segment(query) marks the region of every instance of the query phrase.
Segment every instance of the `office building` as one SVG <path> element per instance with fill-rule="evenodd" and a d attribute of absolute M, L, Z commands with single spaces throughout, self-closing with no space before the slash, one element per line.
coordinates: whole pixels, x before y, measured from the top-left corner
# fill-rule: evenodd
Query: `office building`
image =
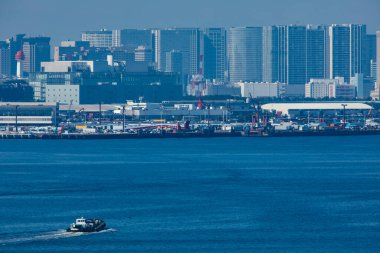
<path fill-rule="evenodd" d="M 263 58 L 263 82 L 275 82 L 279 80 L 279 30 L 277 26 L 263 26 L 263 42 L 262 46 Z"/>
<path fill-rule="evenodd" d="M 376 63 L 376 34 L 367 34 L 366 38 L 365 55 L 365 62 L 366 60 L 365 66 L 364 64 L 365 70 L 363 71 L 364 76 L 372 76 L 371 73 L 372 64 L 375 63 Z M 369 71 L 367 68 L 369 63 Z"/>
<path fill-rule="evenodd" d="M 125 47 L 131 50 L 133 50 L 139 46 L 143 46 L 148 49 L 152 49 L 152 31 L 149 29 L 124 29 L 120 30 L 113 30 L 112 33 L 112 46 L 115 47 Z"/>
<path fill-rule="evenodd" d="M 367 62 L 365 50 L 367 45 L 367 40 L 366 25 L 356 24 L 349 24 L 350 32 L 350 76 L 353 77 L 357 73 L 362 74 L 369 75 L 369 62 Z"/>
<path fill-rule="evenodd" d="M 207 28 L 204 32 L 204 73 L 205 78 L 218 81 L 224 81 L 225 79 L 227 68 L 227 58 L 226 60 L 227 53 L 227 49 L 226 45 L 227 41 L 226 36 L 226 32 L 225 28 Z"/>
<path fill-rule="evenodd" d="M 285 83 L 289 85 L 304 85 L 306 82 L 306 56 L 307 58 L 306 49 L 306 26 L 300 26 L 292 25 L 286 27 L 285 42 L 287 46 L 287 53 L 286 51 L 287 60 L 285 68 L 287 73 Z"/>
<path fill-rule="evenodd" d="M 282 83 L 277 82 L 273 83 L 261 82 L 239 82 L 235 84 L 240 87 L 241 91 L 241 95 L 242 97 L 251 98 L 258 98 L 263 97 L 274 98 L 278 98 L 284 95 L 285 93 L 286 85 Z"/>
<path fill-rule="evenodd" d="M 11 75 L 11 58 L 9 46 L 5 41 L 0 41 L 0 80 L 1 78 L 10 77 Z"/>
<path fill-rule="evenodd" d="M 236 27 L 228 29 L 228 57 L 229 77 L 230 81 L 234 83 L 241 81 L 252 81 L 254 82 L 262 80 L 262 27 Z"/>
<path fill-rule="evenodd" d="M 24 73 L 39 72 L 41 66 L 41 62 L 50 61 L 50 37 L 30 37 L 28 38 L 23 38 L 23 45 L 22 50 L 25 57 L 23 69 Z"/>
<path fill-rule="evenodd" d="M 345 83 L 343 77 L 337 77 L 333 79 L 311 79 L 305 86 L 305 98 L 334 98 L 351 99 L 356 97 L 356 86 Z"/>
<path fill-rule="evenodd" d="M 182 76 L 184 76 L 184 81 L 189 79 L 191 75 L 197 74 L 199 71 L 201 55 L 201 34 L 198 28 L 176 28 L 174 29 L 170 29 L 154 30 L 154 38 L 155 54 L 154 58 L 156 63 L 157 70 L 161 71 L 165 71 L 166 65 L 166 53 L 175 50 L 181 52 L 182 56 Z"/>
<path fill-rule="evenodd" d="M 56 46 L 54 49 L 54 60 L 57 61 L 62 61 L 69 60 L 67 61 L 81 60 L 85 60 L 87 56 L 88 52 L 90 48 L 90 42 L 88 41 L 62 41 L 60 45 L 61 46 Z"/>
<path fill-rule="evenodd" d="M 354 75 L 356 76 L 351 77 L 350 80 L 350 84 L 356 87 L 357 93 L 357 98 L 364 99 L 368 99 L 366 98 L 370 97 L 371 90 L 373 90 L 374 86 L 373 80 L 369 77 L 364 77 L 364 74 L 358 74 L 358 73 Z"/>
<path fill-rule="evenodd" d="M 339 76 L 344 77 L 345 81 L 349 82 L 351 77 L 357 73 L 369 74 L 369 62 L 367 63 L 365 50 L 367 38 L 366 33 L 366 25 L 350 24 L 346 24 L 340 25 L 334 24 L 329 27 L 329 73 L 330 79 Z"/>
<path fill-rule="evenodd" d="M 81 40 L 83 41 L 87 41 L 89 42 L 91 47 L 104 47 L 109 48 L 107 47 L 112 47 L 112 31 L 109 31 L 105 29 L 103 29 L 99 31 L 86 31 L 82 32 L 81 36 Z"/>
<path fill-rule="evenodd" d="M 307 39 L 306 37 L 306 82 L 313 78 L 314 79 L 316 78 L 321 79 L 326 77 L 327 70 L 326 55 L 328 44 L 328 29 L 324 26 L 317 26 L 315 27 L 308 24 L 306 32 Z"/>
<path fill-rule="evenodd" d="M 152 52 L 151 48 L 148 48 L 144 46 L 138 46 L 134 51 L 134 60 L 138 62 L 145 62 L 150 65 L 151 63 L 152 65 Z"/>
<path fill-rule="evenodd" d="M 172 51 L 166 53 L 166 61 L 165 72 L 169 72 L 182 73 L 183 65 L 182 54 L 180 51 L 176 50 L 172 50 Z"/>

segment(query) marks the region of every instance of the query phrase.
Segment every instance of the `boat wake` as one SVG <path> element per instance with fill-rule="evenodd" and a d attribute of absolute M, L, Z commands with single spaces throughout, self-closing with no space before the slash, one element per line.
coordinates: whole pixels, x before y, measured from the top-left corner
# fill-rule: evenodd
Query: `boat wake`
<path fill-rule="evenodd" d="M 111 228 L 110 229 L 106 229 L 98 232 L 68 232 L 65 230 L 60 230 L 43 233 L 40 234 L 20 237 L 16 237 L 4 239 L 0 239 L 0 245 L 5 245 L 7 244 L 20 243 L 38 241 L 44 241 L 48 240 L 65 238 L 81 236 L 100 234 L 100 233 L 115 232 L 116 230 Z"/>

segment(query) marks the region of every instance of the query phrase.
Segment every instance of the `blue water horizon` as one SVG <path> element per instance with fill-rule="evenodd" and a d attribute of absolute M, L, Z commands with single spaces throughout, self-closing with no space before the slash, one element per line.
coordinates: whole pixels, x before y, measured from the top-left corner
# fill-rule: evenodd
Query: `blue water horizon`
<path fill-rule="evenodd" d="M 0 140 L 0 252 L 71 252 L 75 251 L 98 252 L 380 252 L 380 136 L 343 136 L 339 137 L 248 138 L 147 139 L 135 140 Z M 68 236 L 63 231 L 79 216 L 103 218 L 110 229 L 102 233 L 74 236 Z"/>

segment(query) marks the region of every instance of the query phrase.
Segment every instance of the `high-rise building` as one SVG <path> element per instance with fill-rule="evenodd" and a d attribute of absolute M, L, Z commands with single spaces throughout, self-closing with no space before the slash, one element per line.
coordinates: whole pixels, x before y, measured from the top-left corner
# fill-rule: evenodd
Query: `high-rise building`
<path fill-rule="evenodd" d="M 262 81 L 262 27 L 237 27 L 228 29 L 228 57 L 229 75 L 230 81 L 234 83 L 241 81 Z"/>
<path fill-rule="evenodd" d="M 350 27 L 347 25 L 338 25 L 334 24 L 329 27 L 329 75 L 331 80 L 338 76 L 344 77 L 344 81 L 348 82 L 350 78 Z"/>
<path fill-rule="evenodd" d="M 109 31 L 105 29 L 103 29 L 99 31 L 86 31 L 82 32 L 81 36 L 81 40 L 90 42 L 90 46 L 93 47 L 112 47 L 112 31 Z"/>
<path fill-rule="evenodd" d="M 41 62 L 46 61 L 50 61 L 50 37 L 30 37 L 23 39 L 23 45 L 22 50 L 24 54 L 25 58 L 24 62 L 23 71 L 24 73 L 39 72 L 41 67 Z"/>
<path fill-rule="evenodd" d="M 344 77 L 346 82 L 350 82 L 350 77 L 354 77 L 356 73 L 362 73 L 368 76 L 369 74 L 369 60 L 367 63 L 366 51 L 365 53 L 367 39 L 366 30 L 366 25 L 354 24 L 346 24 L 338 25 L 334 24 L 329 27 L 329 75 L 331 79 L 336 76 L 340 76 Z"/>
<path fill-rule="evenodd" d="M 350 77 L 354 77 L 356 73 L 365 73 L 368 77 L 369 73 L 369 64 L 365 57 L 365 52 L 366 44 L 367 40 L 366 25 L 358 24 L 349 24 L 350 32 Z"/>
<path fill-rule="evenodd" d="M 380 31 L 377 31 L 376 34 L 376 49 L 377 69 L 377 76 L 376 74 L 377 86 L 380 93 L 380 63 Z"/>
<path fill-rule="evenodd" d="M 287 41 L 287 78 L 286 83 L 290 85 L 304 85 L 306 82 L 306 61 L 307 57 L 306 50 L 306 26 L 301 26 L 292 25 L 287 27 L 286 37 Z"/>
<path fill-rule="evenodd" d="M 366 38 L 365 55 L 365 59 L 366 63 L 364 65 L 365 69 L 364 70 L 364 76 L 368 76 L 373 77 L 377 75 L 373 75 L 372 68 L 374 67 L 372 66 L 376 64 L 376 34 L 367 34 Z M 368 67 L 367 63 L 368 65 L 369 63 L 369 70 L 367 69 Z"/>
<path fill-rule="evenodd" d="M 219 81 L 224 81 L 227 67 L 226 55 L 226 32 L 225 28 L 207 28 L 204 32 L 204 77 L 207 79 L 215 79 Z"/>
<path fill-rule="evenodd" d="M 324 26 L 318 26 L 314 27 L 309 25 L 308 27 L 307 25 L 306 36 L 307 34 L 306 43 L 306 82 L 308 82 L 312 79 L 322 79 L 326 77 L 327 68 L 326 59 L 326 55 L 328 44 L 327 36 L 328 36 L 327 32 L 327 28 Z"/>
<path fill-rule="evenodd" d="M 263 82 L 274 82 L 279 81 L 279 30 L 277 26 L 264 26 L 263 29 L 263 43 L 262 47 L 263 55 Z"/>
<path fill-rule="evenodd" d="M 291 85 L 302 85 L 306 84 L 307 74 L 307 30 L 305 26 L 289 25 L 291 26 L 271 26 L 263 28 L 263 71 L 264 81 L 273 82 L 277 81 Z M 321 49 L 310 43 L 309 48 L 310 52 L 316 52 Z M 311 62 L 317 66 L 318 62 Z M 315 35 L 316 39 L 319 36 Z"/>
<path fill-rule="evenodd" d="M 11 59 L 9 45 L 4 41 L 0 41 L 0 80 L 2 76 L 3 77 L 7 77 L 11 76 Z"/>
<path fill-rule="evenodd" d="M 133 50 L 139 46 L 143 46 L 148 49 L 152 49 L 152 31 L 149 29 L 124 29 L 120 30 L 113 30 L 112 33 L 112 45 L 115 47 L 125 47 L 130 49 Z"/>
<path fill-rule="evenodd" d="M 172 51 L 166 53 L 166 64 L 165 71 L 168 72 L 182 73 L 182 54 L 180 51 L 176 50 L 172 50 Z"/>
<path fill-rule="evenodd" d="M 175 50 L 181 52 L 182 56 L 182 75 L 185 76 L 185 82 L 192 75 L 197 74 L 199 70 L 201 55 L 201 34 L 198 28 L 176 28 L 174 29 L 170 29 L 154 30 L 154 44 L 155 48 L 154 52 L 155 54 L 154 58 L 156 62 L 156 68 L 160 71 L 165 71 L 166 65 L 166 53 Z"/>
<path fill-rule="evenodd" d="M 16 75 L 17 65 L 15 58 L 16 53 L 21 50 L 22 50 L 22 40 L 25 35 L 24 34 L 20 34 L 8 39 L 5 41 L 0 41 L 0 75 L 2 76 L 9 77 L 14 76 Z"/>

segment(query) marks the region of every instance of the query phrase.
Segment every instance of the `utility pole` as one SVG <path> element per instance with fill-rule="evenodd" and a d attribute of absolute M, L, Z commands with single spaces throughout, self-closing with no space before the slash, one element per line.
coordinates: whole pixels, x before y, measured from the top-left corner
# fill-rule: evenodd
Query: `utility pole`
<path fill-rule="evenodd" d="M 16 132 L 18 132 L 18 109 L 19 105 L 16 105 L 15 108 L 15 124 Z"/>
<path fill-rule="evenodd" d="M 343 127 L 345 130 L 346 122 L 346 108 L 347 104 L 341 104 L 343 107 Z"/>

